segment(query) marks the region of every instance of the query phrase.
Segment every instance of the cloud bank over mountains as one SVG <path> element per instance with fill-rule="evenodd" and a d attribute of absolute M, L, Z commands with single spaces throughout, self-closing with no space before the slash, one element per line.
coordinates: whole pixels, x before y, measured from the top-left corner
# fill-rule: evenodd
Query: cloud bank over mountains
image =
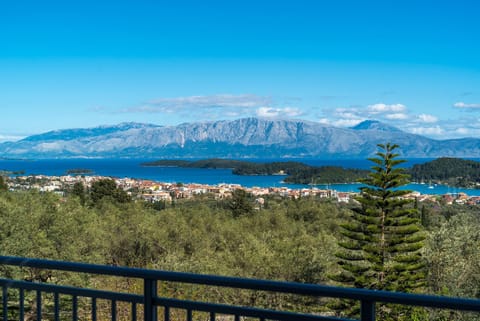
<path fill-rule="evenodd" d="M 215 120 L 248 116 L 269 117 L 276 118 L 297 117 L 303 115 L 302 111 L 298 108 L 288 106 L 278 107 L 271 97 L 261 96 L 250 94 L 239 95 L 223 94 L 203 96 L 194 96 L 170 98 L 163 98 L 152 100 L 140 106 L 125 109 L 123 112 L 135 113 L 135 112 L 158 113 L 189 115 L 195 115 L 203 120 Z"/>
<path fill-rule="evenodd" d="M 373 119 L 384 122 L 410 133 L 423 135 L 436 139 L 442 139 L 472 137 L 480 137 L 480 117 L 473 112 L 480 111 L 480 104 L 460 101 L 452 104 L 449 108 L 469 112 L 455 119 L 441 119 L 442 108 L 439 108 L 439 114 L 417 113 L 407 105 L 399 102 L 390 103 L 380 102 L 364 105 L 329 107 L 338 103 L 335 101 L 343 97 L 334 96 L 322 97 L 323 107 L 314 107 L 306 108 L 303 99 L 292 97 L 275 97 L 252 94 L 215 94 L 153 99 L 132 107 L 110 110 L 111 113 L 133 114 L 155 114 L 165 116 L 174 116 L 187 122 L 192 121 L 210 121 L 234 119 L 244 117 L 255 117 L 275 119 L 305 119 L 322 124 L 340 127 L 352 127 L 366 120 Z M 96 112 L 106 112 L 103 108 Z"/>
<path fill-rule="evenodd" d="M 398 101 L 388 102 L 387 99 L 369 104 L 346 105 L 342 106 L 341 101 L 352 100 L 349 96 L 335 95 L 320 95 L 316 97 L 317 105 L 297 97 L 275 97 L 266 95 L 248 94 L 213 94 L 211 95 L 201 95 L 170 97 L 163 97 L 152 99 L 130 106 L 119 108 L 115 107 L 97 106 L 84 111 L 89 114 L 96 114 L 109 115 L 113 118 L 134 119 L 149 119 L 149 121 L 164 125 L 176 125 L 187 122 L 204 121 L 231 120 L 247 117 L 256 117 L 268 119 L 287 119 L 294 120 L 303 119 L 325 125 L 347 128 L 352 127 L 366 120 L 374 119 L 398 128 L 408 133 L 421 135 L 436 139 L 448 139 L 470 137 L 480 138 L 480 103 L 462 100 L 452 103 L 448 106 L 438 107 L 438 113 L 434 114 L 422 112 L 417 113 L 415 108 Z M 16 134 L 0 132 L 0 142 L 17 140 L 27 136 Z M 444 118 L 446 107 L 457 112 L 457 117 Z M 460 97 L 470 98 L 471 93 L 466 93 Z"/>

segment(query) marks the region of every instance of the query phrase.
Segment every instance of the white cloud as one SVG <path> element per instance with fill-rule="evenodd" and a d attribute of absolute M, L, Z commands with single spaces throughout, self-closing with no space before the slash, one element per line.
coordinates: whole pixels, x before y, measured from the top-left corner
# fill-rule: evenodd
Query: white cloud
<path fill-rule="evenodd" d="M 434 123 L 438 121 L 438 118 L 435 116 L 427 114 L 421 114 L 417 116 L 417 118 L 420 122 L 429 123 Z"/>
<path fill-rule="evenodd" d="M 228 111 L 224 113 L 225 116 L 234 118 L 235 117 L 240 117 L 242 116 L 241 113 L 233 111 Z"/>
<path fill-rule="evenodd" d="M 273 118 L 282 117 L 296 117 L 302 115 L 302 112 L 297 108 L 287 107 L 283 108 L 261 107 L 256 110 L 256 115 L 260 117 L 275 117 Z"/>
<path fill-rule="evenodd" d="M 285 116 L 290 117 L 297 117 L 303 115 L 303 113 L 299 108 L 291 107 L 284 107 L 286 108 L 282 108 L 282 112 Z"/>
<path fill-rule="evenodd" d="M 453 137 L 460 138 L 469 137 L 473 137 L 480 138 L 480 128 L 470 127 L 459 127 L 452 131 L 451 136 Z"/>
<path fill-rule="evenodd" d="M 357 120 L 360 118 L 362 118 L 357 111 L 353 110 L 349 111 L 345 110 L 340 110 L 336 112 L 336 117 L 344 119 L 352 119 Z"/>
<path fill-rule="evenodd" d="M 459 128 L 458 127 L 455 131 L 455 133 L 459 134 L 460 135 L 470 135 L 471 131 L 471 129 L 463 127 Z"/>
<path fill-rule="evenodd" d="M 364 120 L 352 119 L 341 119 L 333 122 L 332 125 L 336 126 L 337 127 L 352 127 L 358 124 Z"/>
<path fill-rule="evenodd" d="M 346 108 L 342 107 L 331 110 L 324 110 L 324 114 L 328 116 L 332 117 L 337 120 L 354 120 L 358 122 L 366 119 L 387 120 L 405 120 L 410 118 L 408 111 L 406 106 L 402 104 L 392 104 L 379 103 L 370 105 L 366 107 L 354 107 Z M 351 121 L 349 122 L 344 122 L 349 124 L 353 122 Z"/>
<path fill-rule="evenodd" d="M 438 126 L 439 125 L 432 127 L 420 127 L 410 128 L 408 131 L 412 133 L 420 135 L 435 136 L 440 136 L 445 134 L 445 130 Z"/>
<path fill-rule="evenodd" d="M 323 109 L 318 121 L 319 123 L 342 127 L 351 127 L 366 119 L 376 120 L 381 121 L 396 127 L 404 131 L 436 139 L 442 139 L 472 137 L 476 137 L 480 138 L 480 117 L 463 117 L 445 120 L 440 118 L 433 114 L 423 113 L 416 114 L 409 110 L 406 105 L 400 104 L 392 104 L 378 103 L 361 107 L 343 107 Z M 465 110 L 471 109 L 480 111 L 480 104 L 468 104 L 460 102 L 456 104 L 456 108 L 465 108 Z"/>
<path fill-rule="evenodd" d="M 406 114 L 402 113 L 395 113 L 391 114 L 388 114 L 384 116 L 386 119 L 393 120 L 405 120 L 409 118 L 410 117 Z"/>
<path fill-rule="evenodd" d="M 4 134 L 0 134 L 0 142 L 13 141 L 17 141 L 22 139 L 28 136 L 24 135 L 20 135 Z"/>
<path fill-rule="evenodd" d="M 390 113 L 404 113 L 407 109 L 405 105 L 401 104 L 392 104 L 376 103 L 378 104 L 369 105 L 367 108 L 368 112 L 373 115 L 377 114 Z"/>
<path fill-rule="evenodd" d="M 330 109 L 323 109 L 323 117 L 316 121 L 326 125 L 330 125 L 338 127 L 349 127 L 354 126 L 369 117 L 364 117 L 361 109 L 354 107 L 350 108 L 346 108 L 340 107 L 342 108 Z"/>
<path fill-rule="evenodd" d="M 372 119 L 382 121 L 404 121 L 411 118 L 405 105 L 399 103 L 397 104 L 392 104 L 379 103 L 370 105 L 366 107 L 351 107 L 349 108 L 341 107 L 333 109 L 323 109 L 322 122 L 331 124 L 336 126 L 347 127 L 353 126 L 367 119 Z"/>
<path fill-rule="evenodd" d="M 422 126 L 418 123 L 409 123 L 404 127 L 402 127 L 405 131 L 438 139 L 449 139 L 471 137 L 475 137 L 480 138 L 480 120 L 469 117 L 444 120 L 439 120 L 435 126 L 431 125 Z"/>
<path fill-rule="evenodd" d="M 331 125 L 331 121 L 327 118 L 322 118 L 317 121 L 317 122 L 321 124 L 327 125 Z"/>
<path fill-rule="evenodd" d="M 472 103 L 456 102 L 454 105 L 455 108 L 464 109 L 469 109 L 471 110 L 480 109 L 480 104 L 478 103 Z"/>
<path fill-rule="evenodd" d="M 256 112 L 259 117 L 278 117 L 279 113 L 276 109 L 268 107 L 259 107 Z"/>
<path fill-rule="evenodd" d="M 327 116 L 326 119 L 328 119 L 332 118 L 331 120 L 332 124 L 334 121 L 343 120 L 353 120 L 358 122 L 366 118 L 360 109 L 354 107 L 352 108 L 345 108 L 341 107 L 343 108 L 338 108 L 331 110 L 324 110 L 323 113 Z"/>
<path fill-rule="evenodd" d="M 219 94 L 217 95 L 191 96 L 155 99 L 136 106 L 123 109 L 116 113 L 147 114 L 158 114 L 160 118 L 163 114 L 168 114 L 186 121 L 216 120 L 221 119 L 258 116 L 263 117 L 279 117 L 290 118 L 300 116 L 304 114 L 302 110 L 286 103 L 299 100 L 295 98 L 278 98 L 276 102 L 270 97 L 251 94 L 236 95 L 228 94 Z M 280 103 L 278 99 L 282 100 Z"/>
<path fill-rule="evenodd" d="M 130 108 L 126 110 L 124 110 L 124 112 L 145 113 L 173 113 L 175 112 L 175 108 L 166 106 L 161 107 L 153 105 L 144 104 L 133 108 Z"/>
<path fill-rule="evenodd" d="M 251 94 L 238 95 L 224 94 L 217 94 L 219 95 L 199 96 L 193 96 L 170 98 L 162 98 L 151 101 L 150 104 L 157 106 L 165 106 L 165 105 L 181 107 L 187 106 L 206 107 L 238 107 L 251 108 L 270 103 L 271 99 L 268 97 L 264 97 Z"/>
<path fill-rule="evenodd" d="M 239 95 L 223 94 L 218 95 L 200 96 L 192 96 L 169 98 L 161 98 L 149 101 L 139 106 L 129 108 L 122 110 L 122 112 L 135 113 L 151 113 L 178 112 L 183 110 L 198 109 L 229 109 L 233 108 L 238 109 L 244 109 L 257 108 L 260 106 L 270 105 L 272 100 L 268 97 L 266 97 L 250 94 Z"/>

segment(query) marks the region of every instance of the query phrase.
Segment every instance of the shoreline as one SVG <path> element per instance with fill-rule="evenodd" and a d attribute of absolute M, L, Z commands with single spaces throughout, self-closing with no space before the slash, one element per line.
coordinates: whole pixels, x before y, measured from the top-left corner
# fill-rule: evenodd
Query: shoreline
<path fill-rule="evenodd" d="M 303 192 L 310 191 L 314 192 L 323 191 L 331 191 L 334 193 L 345 193 L 354 194 L 359 193 L 359 188 L 364 185 L 358 182 L 354 183 L 316 184 L 315 185 L 307 184 L 294 184 L 282 183 L 271 186 L 247 186 L 233 182 L 229 182 L 225 181 L 216 183 L 188 182 L 172 181 L 166 181 L 144 178 L 128 177 L 124 177 L 94 174 L 88 175 L 53 175 L 37 174 L 25 175 L 21 175 L 9 176 L 9 180 L 14 180 L 17 178 L 21 180 L 28 180 L 29 178 L 53 181 L 58 180 L 64 182 L 80 181 L 85 182 L 90 182 L 100 179 L 109 178 L 121 183 L 129 180 L 131 184 L 140 185 L 144 183 L 148 185 L 154 184 L 163 185 L 175 185 L 185 187 L 199 188 L 199 186 L 207 188 L 220 188 L 226 186 L 240 188 L 246 190 L 274 190 L 297 191 Z M 468 189 L 451 187 L 444 185 L 437 185 L 430 189 L 427 184 L 423 184 L 415 182 L 412 182 L 407 185 L 400 188 L 402 190 L 409 190 L 413 194 L 417 194 L 421 196 L 425 196 L 440 197 L 446 195 L 455 195 L 464 194 L 470 197 L 480 197 L 480 189 Z M 426 186 L 422 192 L 410 185 Z M 467 193 L 469 192 L 478 192 L 476 193 Z"/>

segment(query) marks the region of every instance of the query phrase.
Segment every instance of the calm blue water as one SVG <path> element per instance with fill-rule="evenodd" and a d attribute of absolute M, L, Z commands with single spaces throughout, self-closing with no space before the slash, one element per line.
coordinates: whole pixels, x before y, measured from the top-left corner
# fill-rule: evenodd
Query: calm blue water
<path fill-rule="evenodd" d="M 200 183 L 213 185 L 221 183 L 231 183 L 249 187 L 257 186 L 262 187 L 275 187 L 284 186 L 292 188 L 304 188 L 309 186 L 282 183 L 283 176 L 241 176 L 233 175 L 229 169 L 206 169 L 163 167 L 141 167 L 141 163 L 152 159 L 55 159 L 51 160 L 36 160 L 32 161 L 12 160 L 0 160 L 0 170 L 11 171 L 25 171 L 25 174 L 64 175 L 68 169 L 82 168 L 92 170 L 92 175 L 99 175 L 123 178 L 127 177 L 165 182 Z M 334 160 L 303 159 L 299 161 L 315 166 L 332 165 L 348 168 L 367 168 L 371 167 L 371 162 L 367 160 L 338 159 Z M 428 184 L 409 184 L 406 189 L 414 190 L 424 194 L 439 194 L 465 192 L 469 195 L 480 196 L 480 190 L 453 188 L 439 185 L 429 189 Z M 329 188 L 347 192 L 357 192 L 360 184 L 331 184 Z M 432 159 L 410 159 L 404 166 L 409 167 L 414 164 L 427 162 Z M 259 162 L 286 161 L 277 159 L 254 160 Z M 319 185 L 318 188 L 328 188 L 324 185 Z"/>

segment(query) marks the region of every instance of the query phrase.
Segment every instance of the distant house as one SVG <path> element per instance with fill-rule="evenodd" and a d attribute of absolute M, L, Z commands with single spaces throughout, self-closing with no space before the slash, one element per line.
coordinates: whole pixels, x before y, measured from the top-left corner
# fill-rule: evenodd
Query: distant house
<path fill-rule="evenodd" d="M 338 203 L 339 202 L 341 202 L 348 203 L 350 199 L 350 194 L 348 193 L 342 192 L 338 192 L 336 195 Z"/>
<path fill-rule="evenodd" d="M 314 189 L 313 191 L 318 197 L 323 198 L 331 198 L 332 194 L 332 190 L 324 190 Z"/>
<path fill-rule="evenodd" d="M 480 197 L 472 197 L 468 200 L 467 204 L 472 205 L 480 205 Z"/>
<path fill-rule="evenodd" d="M 453 196 L 449 194 L 443 194 L 441 200 L 442 198 L 442 202 L 446 203 L 445 204 L 449 205 L 453 204 L 454 200 L 455 200 Z"/>
<path fill-rule="evenodd" d="M 265 203 L 265 199 L 261 197 L 260 197 L 256 199 L 255 200 L 255 209 L 258 210 L 264 207 Z"/>
<path fill-rule="evenodd" d="M 147 201 L 151 202 L 164 201 L 171 202 L 172 200 L 172 198 L 169 192 L 156 192 L 154 193 L 148 193 L 142 194 L 142 198 Z"/>

